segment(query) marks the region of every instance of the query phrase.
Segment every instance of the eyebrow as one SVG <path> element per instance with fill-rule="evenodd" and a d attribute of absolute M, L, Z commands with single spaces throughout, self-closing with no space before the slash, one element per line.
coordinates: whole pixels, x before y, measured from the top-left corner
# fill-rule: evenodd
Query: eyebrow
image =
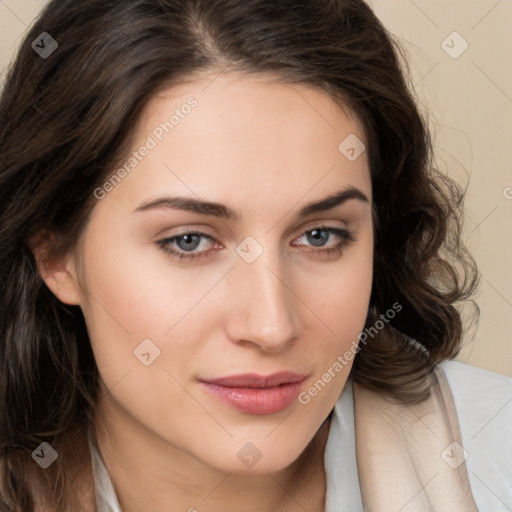
<path fill-rule="evenodd" d="M 182 196 L 166 196 L 142 203 L 133 213 L 161 208 L 178 209 L 203 215 L 207 215 L 229 220 L 236 221 L 241 218 L 240 214 L 223 204 L 215 202 L 210 202 Z M 353 199 L 358 200 L 364 203 L 369 203 L 368 197 L 360 190 L 354 187 L 349 188 L 339 191 L 317 202 L 309 203 L 300 210 L 298 216 L 301 218 L 311 214 L 326 211 Z"/>

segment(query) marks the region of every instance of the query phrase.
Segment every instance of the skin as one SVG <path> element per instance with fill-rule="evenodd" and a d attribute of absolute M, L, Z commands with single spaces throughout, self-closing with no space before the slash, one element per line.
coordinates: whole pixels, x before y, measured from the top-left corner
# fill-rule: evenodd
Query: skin
<path fill-rule="evenodd" d="M 97 203 L 74 251 L 52 266 L 40 269 L 48 286 L 62 302 L 81 306 L 102 381 L 95 424 L 99 447 L 124 512 L 147 510 L 158 512 L 172 510 L 322 511 L 325 497 L 324 451 L 329 429 L 328 416 L 346 383 L 351 361 L 305 406 L 297 401 L 280 413 L 256 415 L 239 412 L 208 394 L 196 380 L 253 372 L 265 375 L 288 369 L 308 376 L 301 390 L 308 390 L 350 346 L 364 327 L 372 284 L 373 231 L 371 209 L 371 182 L 366 152 L 351 162 L 337 148 L 350 133 L 366 143 L 364 131 L 357 119 L 347 116 L 325 91 L 305 86 L 278 84 L 271 76 L 205 73 L 154 96 L 142 114 L 133 141 L 133 150 L 140 148 L 155 128 L 193 95 L 199 103 L 129 174 Z M 170 194 L 223 203 L 241 215 L 237 221 L 168 208 L 134 212 L 142 203 Z M 189 261 L 173 258 L 154 242 L 197 229 L 207 235 L 193 251 L 207 256 Z M 368 202 L 351 199 L 333 209 L 298 218 L 300 208 L 351 186 L 367 196 Z M 323 245 L 316 246 L 308 232 L 323 225 L 349 231 L 355 239 L 338 254 L 326 255 L 324 251 L 343 239 L 327 230 Z M 143 339 L 152 339 L 161 355 L 146 367 L 133 354 Z M 235 250 L 250 235 L 264 250 L 256 260 L 248 264 Z M 261 452 L 261 459 L 250 469 L 236 455 L 249 442 Z M 182 241 L 167 244 L 185 253 Z"/>

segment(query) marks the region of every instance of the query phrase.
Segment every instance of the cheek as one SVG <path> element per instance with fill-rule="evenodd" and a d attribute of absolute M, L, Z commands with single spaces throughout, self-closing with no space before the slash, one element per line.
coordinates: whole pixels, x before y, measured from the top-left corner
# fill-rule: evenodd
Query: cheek
<path fill-rule="evenodd" d="M 208 338 L 219 315 L 219 299 L 214 288 L 227 269 L 223 268 L 184 271 L 171 264 L 156 249 L 128 244 L 124 245 L 106 237 L 97 236 L 94 244 L 90 243 L 84 256 L 84 270 L 83 280 L 87 291 L 84 295 L 83 311 L 99 372 L 108 390 L 122 381 L 124 387 L 134 383 L 130 396 L 147 394 L 144 400 L 149 403 L 150 397 L 171 396 L 180 390 L 166 370 L 181 381 L 181 375 L 187 375 L 199 358 L 201 346 Z M 108 247 L 100 256 L 98 247 Z"/>
<path fill-rule="evenodd" d="M 305 284 L 301 287 L 308 292 L 308 300 L 318 317 L 319 322 L 324 324 L 339 346 L 360 333 L 364 326 L 368 311 L 373 279 L 373 252 L 372 239 L 368 237 L 360 242 L 358 247 L 342 256 L 339 262 L 330 269 L 328 275 L 318 276 L 316 287 L 313 281 L 309 281 L 309 289 Z"/>
<path fill-rule="evenodd" d="M 140 337 L 162 337 L 199 297 L 202 291 L 184 272 L 177 272 L 165 264 L 165 256 L 161 256 L 158 249 L 144 245 L 122 231 L 122 227 L 97 228 L 90 236 L 90 241 L 84 256 L 84 271 L 83 280 L 87 292 L 84 298 L 85 306 L 91 317 L 91 323 L 105 328 L 109 325 L 118 332 L 123 333 L 121 337 L 135 342 Z M 108 237 L 108 231 L 119 234 L 117 238 Z M 106 249 L 99 252 L 102 247 Z"/>
<path fill-rule="evenodd" d="M 326 413 L 334 406 L 343 388 L 354 361 L 359 341 L 359 336 L 363 330 L 367 316 L 373 280 L 373 249 L 372 240 L 369 236 L 356 250 L 346 253 L 346 257 L 342 257 L 334 270 L 330 271 L 331 279 L 317 279 L 318 286 L 310 286 L 307 300 L 311 310 L 315 312 L 314 323 L 310 328 L 314 333 L 310 338 L 310 343 L 304 344 L 304 350 L 309 361 L 315 361 L 316 374 L 299 400 L 303 404 L 307 404 Z"/>
<path fill-rule="evenodd" d="M 151 361 L 157 362 L 165 353 L 161 340 L 168 339 L 165 335 L 183 316 L 185 307 L 193 300 L 194 296 L 187 297 L 185 283 L 169 286 L 156 265 L 145 258 L 144 253 L 105 237 L 98 236 L 91 239 L 84 256 L 83 282 L 85 290 L 82 307 L 96 361 L 101 375 L 107 387 L 113 385 L 128 372 L 138 372 L 148 368 L 142 363 L 149 358 L 141 355 L 149 352 Z M 100 252 L 99 247 L 109 248 Z M 140 345 L 141 351 L 137 351 Z"/>

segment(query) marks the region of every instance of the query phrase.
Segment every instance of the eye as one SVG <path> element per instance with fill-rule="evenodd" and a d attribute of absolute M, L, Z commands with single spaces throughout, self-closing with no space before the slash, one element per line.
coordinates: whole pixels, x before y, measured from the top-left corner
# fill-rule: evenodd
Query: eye
<path fill-rule="evenodd" d="M 322 250 L 316 251 L 307 251 L 324 256 L 332 256 L 341 255 L 344 249 L 351 243 L 355 241 L 355 239 L 349 231 L 339 228 L 324 226 L 319 226 L 305 232 L 302 236 L 298 238 L 299 241 L 297 245 L 302 246 L 306 244 L 299 240 L 305 237 L 308 243 L 312 244 L 313 247 L 323 247 L 333 234 L 340 240 L 333 245 Z"/>
<path fill-rule="evenodd" d="M 215 241 L 212 237 L 204 233 L 197 231 L 192 231 L 157 241 L 156 244 L 167 254 L 180 261 L 185 260 L 193 260 L 210 256 L 212 252 L 206 249 L 197 251 L 201 246 L 203 240 Z M 307 246 L 305 242 L 294 243 L 306 237 L 307 243 L 314 247 L 320 248 L 324 246 L 329 239 L 334 236 L 340 240 L 332 246 L 318 250 L 307 250 L 306 252 L 317 254 L 321 256 L 332 256 L 341 255 L 344 249 L 351 243 L 356 240 L 348 230 L 333 227 L 319 226 L 305 232 L 298 238 L 294 240 L 293 246 Z M 214 251 L 222 248 L 222 244 L 214 243 Z"/>
<path fill-rule="evenodd" d="M 207 239 L 213 241 L 213 238 L 206 234 L 198 231 L 191 231 L 158 241 L 157 245 L 161 247 L 166 253 L 180 260 L 190 260 L 204 257 L 210 254 L 205 250 L 196 253 L 192 252 L 196 250 L 201 245 L 201 239 Z M 175 249 L 176 245 L 178 250 Z"/>

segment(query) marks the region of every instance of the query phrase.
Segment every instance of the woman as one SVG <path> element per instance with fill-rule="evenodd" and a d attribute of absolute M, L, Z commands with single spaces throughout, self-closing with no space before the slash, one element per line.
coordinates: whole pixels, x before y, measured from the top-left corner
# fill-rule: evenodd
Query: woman
<path fill-rule="evenodd" d="M 511 397 L 511 379 L 449 361 L 459 352 L 465 330 L 456 304 L 471 297 L 477 285 L 475 264 L 460 240 L 461 193 L 454 183 L 431 169 L 431 140 L 400 69 L 397 46 L 362 0 L 270 1 L 137 0 L 80 2 L 61 0 L 50 2 L 27 35 L 8 76 L 1 100 L 0 221 L 3 294 L 1 299 L 2 507 L 8 511 L 92 510 L 121 512 L 183 510 L 310 511 L 487 510 L 510 503 L 511 447 L 487 435 L 470 439 L 488 400 L 477 392 L 492 389 L 493 407 Z M 510 407 L 497 414 L 488 428 L 505 428 L 511 418 Z"/>

